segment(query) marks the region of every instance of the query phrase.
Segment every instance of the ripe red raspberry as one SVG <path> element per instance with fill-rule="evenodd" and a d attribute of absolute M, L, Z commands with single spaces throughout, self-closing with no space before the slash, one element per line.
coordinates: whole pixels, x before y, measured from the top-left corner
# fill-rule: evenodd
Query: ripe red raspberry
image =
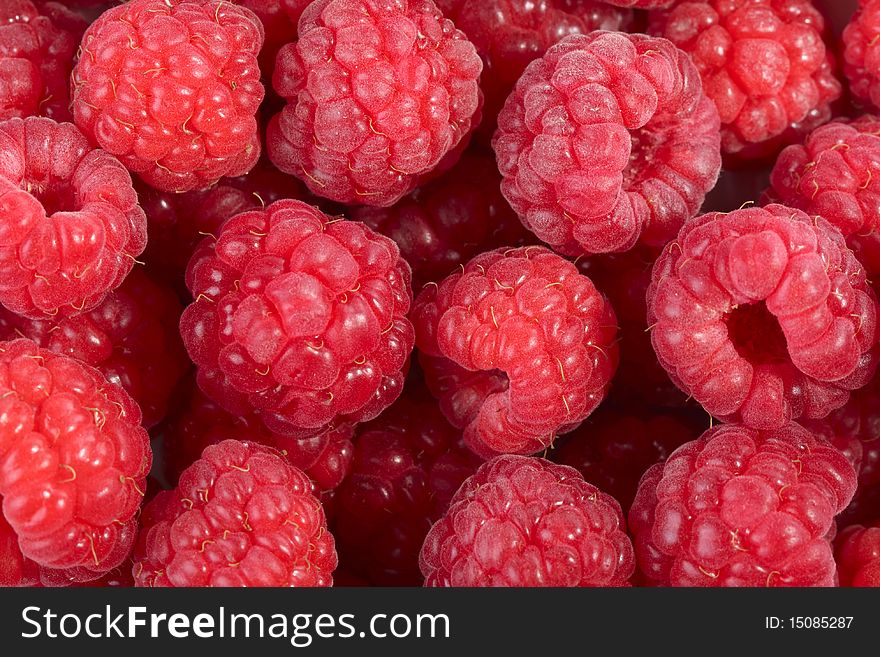
<path fill-rule="evenodd" d="M 412 378 L 400 399 L 377 419 L 361 426 L 356 437 L 352 472 L 336 493 L 333 529 L 342 565 L 352 574 L 367 579 L 373 586 L 418 586 L 422 584 L 417 555 L 432 524 L 442 516 L 462 482 L 475 472 L 482 461 L 464 446 L 461 431 L 451 426 L 440 412 L 435 401 L 420 381 Z"/>
<path fill-rule="evenodd" d="M 121 287 L 110 293 L 99 306 L 89 312 L 56 321 L 27 319 L 0 308 L 0 341 L 24 337 L 53 352 L 76 358 L 97 369 L 112 383 L 122 386 L 137 402 L 142 412 L 144 426 L 149 429 L 164 417 L 174 386 L 189 364 L 178 334 L 178 323 L 181 311 L 180 303 L 171 291 L 156 284 L 138 268 L 125 279 Z"/>
<path fill-rule="evenodd" d="M 259 445 L 228 439 L 220 444 L 207 447 L 200 458 L 182 474 L 177 489 L 161 493 L 145 507 L 144 518 L 135 552 L 133 571 L 136 585 L 144 587 L 239 586 L 332 587 L 332 573 L 337 564 L 333 535 L 328 531 L 322 505 L 311 493 L 308 478 L 273 451 Z"/>
<path fill-rule="evenodd" d="M 720 425 L 676 450 L 665 463 L 652 466 L 644 475 L 629 515 L 629 527 L 635 538 L 635 547 L 640 569 L 648 579 L 660 585 L 683 586 L 835 586 L 836 574 L 829 534 L 834 528 L 834 517 L 846 507 L 856 490 L 856 477 L 852 467 L 838 450 L 793 422 L 780 429 L 765 432 L 738 425 Z"/>
<path fill-rule="evenodd" d="M 808 0 L 704 0 L 679 3 L 666 12 L 657 12 L 653 17 L 651 31 L 670 40 L 690 55 L 699 71 L 706 94 L 716 103 L 722 123 L 722 147 L 725 154 L 739 154 L 744 158 L 768 154 L 777 149 L 781 138 L 797 138 L 790 133 L 805 132 L 831 118 L 830 104 L 841 96 L 841 85 L 834 75 L 833 58 L 823 42 L 824 17 Z"/>
<path fill-rule="evenodd" d="M 390 206 L 409 192 L 451 152 L 460 147 L 474 125 L 481 100 L 477 81 L 483 66 L 473 46 L 449 20 L 444 18 L 432 0 L 401 0 L 392 3 L 375 0 L 315 0 L 300 17 L 298 40 L 280 49 L 273 78 L 274 90 L 288 102 L 283 111 L 271 120 L 266 138 L 271 159 L 281 170 L 301 178 L 315 194 L 340 202 Z"/>
<path fill-rule="evenodd" d="M 36 563 L 41 577 L 78 581 L 97 579 L 127 558 L 135 539 L 138 513 L 152 459 L 148 435 L 140 425 L 140 412 L 135 402 L 120 387 L 108 383 L 98 371 L 71 358 L 38 348 L 32 341 L 22 340 L 0 343 L 0 439 L 2 515 L 15 535 L 22 556 Z"/>
<path fill-rule="evenodd" d="M 852 525 L 844 529 L 838 536 L 836 542 L 836 558 L 840 582 L 840 586 L 851 587 L 880 587 L 880 523 L 875 523 L 874 526 L 866 527 L 859 525 Z"/>
<path fill-rule="evenodd" d="M 60 3 L 23 0 L 4 0 L 0 9 L 0 120 L 16 117 L 22 118 L 39 114 L 58 120 L 69 120 L 69 77 L 80 38 L 86 27 L 85 20 Z"/>
<path fill-rule="evenodd" d="M 426 287 L 415 301 L 412 315 L 426 380 L 449 422 L 464 430 L 465 441 L 476 453 L 487 456 L 497 453 L 531 454 L 551 446 L 556 435 L 574 430 L 596 407 L 604 397 L 618 362 L 616 317 L 612 308 L 587 277 L 580 275 L 572 263 L 542 247 L 533 246 L 514 249 L 501 249 L 481 254 L 439 284 Z"/>
<path fill-rule="evenodd" d="M 301 438 L 287 437 L 271 433 L 264 428 L 256 415 L 232 415 L 203 395 L 194 382 L 186 382 L 184 406 L 163 426 L 163 461 L 167 481 L 176 482 L 183 471 L 199 458 L 206 447 L 230 439 L 255 442 L 273 447 L 284 455 L 293 466 L 303 471 L 315 484 L 316 491 L 326 491 L 336 488 L 349 472 L 353 456 L 352 437 L 353 429 L 345 425 Z"/>
<path fill-rule="evenodd" d="M 413 288 L 419 290 L 424 283 L 441 280 L 457 267 L 484 251 L 504 246 L 513 247 L 533 240 L 500 192 L 500 176 L 493 156 L 472 149 L 467 152 L 452 170 L 437 180 L 418 188 L 411 194 L 390 208 L 362 207 L 351 210 L 352 218 L 395 240 L 403 256 L 413 268 Z"/>
<path fill-rule="evenodd" d="M 877 38 L 880 33 L 880 0 L 859 0 L 858 8 L 843 31 L 844 58 L 844 72 L 850 83 L 850 91 L 856 99 L 880 108 L 880 46 Z"/>
<path fill-rule="evenodd" d="M 30 117 L 26 119 L 11 119 L 0 124 L 0 296 L 0 303 L 13 312 L 32 318 L 63 318 L 95 307 L 123 281 L 146 244 L 146 218 L 138 204 L 129 173 L 114 156 L 99 149 L 93 149 L 75 126 L 45 118 Z"/>
<path fill-rule="evenodd" d="M 502 191 L 528 229 L 559 252 L 573 254 L 628 250 L 639 240 L 660 244 L 672 237 L 682 223 L 697 212 L 707 191 L 714 185 L 721 167 L 718 114 L 702 92 L 698 74 L 686 56 L 667 41 L 646 36 L 597 31 L 587 35 L 570 35 L 548 50 L 543 57 L 529 64 L 502 110 L 493 143 L 503 180 Z"/>
<path fill-rule="evenodd" d="M 625 531 L 624 517 L 616 500 L 585 481 L 575 469 L 538 458 L 504 455 L 488 461 L 467 479 L 452 499 L 449 510 L 429 531 L 420 555 L 420 565 L 427 586 L 602 587 L 627 586 L 635 564 L 632 544 Z"/>
<path fill-rule="evenodd" d="M 241 175 L 253 167 L 259 157 L 260 149 L 256 112 L 264 96 L 257 59 L 263 40 L 263 26 L 252 12 L 225 0 L 133 0 L 105 11 L 87 30 L 72 78 L 73 113 L 76 123 L 93 142 L 120 158 L 127 167 L 156 189 L 178 192 L 209 187 L 225 176 Z"/>
<path fill-rule="evenodd" d="M 824 220 L 778 204 L 728 213 L 709 213 L 686 223 L 677 239 L 668 245 L 655 265 L 648 294 L 648 319 L 656 355 L 677 385 L 703 405 L 710 414 L 725 421 L 739 421 L 758 429 L 772 429 L 798 418 L 820 418 L 844 404 L 852 391 L 868 383 L 876 365 L 877 304 L 860 264 L 846 246 L 842 234 Z"/>
<path fill-rule="evenodd" d="M 215 240 L 207 238 L 192 257 L 187 274 L 187 285 L 195 300 L 181 315 L 181 335 L 197 370 L 200 389 L 236 416 L 256 412 L 270 432 L 302 438 L 342 424 L 373 419 L 399 396 L 414 339 L 413 328 L 406 316 L 411 304 L 410 268 L 400 257 L 397 244 L 360 223 L 330 217 L 301 201 L 281 200 L 264 209 L 240 213 L 226 222 Z"/>

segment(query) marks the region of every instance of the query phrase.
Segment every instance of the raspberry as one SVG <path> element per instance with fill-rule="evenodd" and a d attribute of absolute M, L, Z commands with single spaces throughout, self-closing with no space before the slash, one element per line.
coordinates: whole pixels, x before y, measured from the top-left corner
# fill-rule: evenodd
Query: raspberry
<path fill-rule="evenodd" d="M 721 425 L 704 433 L 699 439 L 683 445 L 663 464 L 652 466 L 644 475 L 628 517 L 639 565 L 645 576 L 663 586 L 835 586 L 836 574 L 829 534 L 834 529 L 834 516 L 844 509 L 857 489 L 854 469 L 836 449 L 793 422 L 778 430 L 761 431 L 738 425 Z"/>
<path fill-rule="evenodd" d="M 75 358 L 99 370 L 110 382 L 121 386 L 134 398 L 142 411 L 144 427 L 150 428 L 164 417 L 175 384 L 188 367 L 189 362 L 181 344 L 177 326 L 181 310 L 180 303 L 171 291 L 159 286 L 140 270 L 133 270 L 118 289 L 110 293 L 99 306 L 92 311 L 58 321 L 27 319 L 0 309 L 0 340 L 12 340 L 18 337 L 24 337 L 53 352 Z"/>
<path fill-rule="evenodd" d="M 432 0 L 401 0 L 393 3 L 376 0 L 315 0 L 300 17 L 298 41 L 284 46 L 279 53 L 273 78 L 274 89 L 288 104 L 269 124 L 267 142 L 270 158 L 281 170 L 301 178 L 315 194 L 340 202 L 390 206 L 409 192 L 450 153 L 462 145 L 474 124 L 481 100 L 477 81 L 483 66 L 472 44 L 442 15 Z"/>
<path fill-rule="evenodd" d="M 6 529 L 0 531 L 7 536 L 0 543 L 10 544 L 9 529 L 15 534 L 21 556 L 32 562 L 40 577 L 61 581 L 90 581 L 120 565 L 130 552 L 137 529 L 137 517 L 152 459 L 148 435 L 140 424 L 140 412 L 134 401 L 119 387 L 108 383 L 98 371 L 71 358 L 38 348 L 32 341 L 22 339 L 0 344 L 0 494 Z"/>
<path fill-rule="evenodd" d="M 501 249 L 481 254 L 440 283 L 425 288 L 417 298 L 412 315 L 426 380 L 449 422 L 464 430 L 464 439 L 471 449 L 483 456 L 504 452 L 530 454 L 549 447 L 557 433 L 565 433 L 577 427 L 602 401 L 617 364 L 616 319 L 612 308 L 587 277 L 580 275 L 574 265 L 542 247 L 533 246 L 514 249 Z"/>
<path fill-rule="evenodd" d="M 414 339 L 413 328 L 406 316 L 411 304 L 410 270 L 394 242 L 359 223 L 330 217 L 298 200 L 281 200 L 262 210 L 244 212 L 226 221 L 215 240 L 206 239 L 194 254 L 187 271 L 187 285 L 196 301 L 184 310 L 181 320 L 181 333 L 189 354 L 198 367 L 198 382 L 202 390 L 229 412 L 240 416 L 255 411 L 269 431 L 286 436 L 299 437 L 314 435 L 334 426 L 373 419 L 399 396 Z"/>
<path fill-rule="evenodd" d="M 820 418 L 844 404 L 852 391 L 868 383 L 876 366 L 876 302 L 862 268 L 844 242 L 843 236 L 825 220 L 778 204 L 764 207 L 744 209 L 727 214 L 709 213 L 686 223 L 677 239 L 667 246 L 655 265 L 648 294 L 648 318 L 658 359 L 679 387 L 700 402 L 709 413 L 725 421 L 738 421 L 759 429 L 775 429 L 797 418 Z"/>
<path fill-rule="evenodd" d="M 352 210 L 352 218 L 395 240 L 403 256 L 413 268 L 413 287 L 417 289 L 427 282 L 439 280 L 481 252 L 503 246 L 519 246 L 530 240 L 518 218 L 500 192 L 500 177 L 493 156 L 474 150 L 467 152 L 453 169 L 438 180 L 419 188 L 391 208 L 360 207 Z"/>
<path fill-rule="evenodd" d="M 421 381 L 412 380 L 399 400 L 379 418 L 361 426 L 356 439 L 352 472 L 336 493 L 337 508 L 333 527 L 341 562 L 350 574 L 364 578 L 375 586 L 418 586 L 422 584 L 418 561 L 419 550 L 431 525 L 441 517 L 461 483 L 475 472 L 481 461 L 464 446 L 461 432 L 447 422 Z"/>
<path fill-rule="evenodd" d="M 722 123 L 722 148 L 725 154 L 740 154 L 744 159 L 777 151 L 776 141 L 795 136 L 784 134 L 807 131 L 831 118 L 831 103 L 841 96 L 841 85 L 834 75 L 834 61 L 823 41 L 824 17 L 808 0 L 703 0 L 698 2 L 682 2 L 665 12 L 658 12 L 652 20 L 651 31 L 670 40 L 690 55 L 699 71 L 706 94 L 716 103 Z"/>
<path fill-rule="evenodd" d="M 461 487 L 452 499 L 449 510 L 429 531 L 420 555 L 420 565 L 427 586 L 492 586 L 613 587 L 626 586 L 635 566 L 632 544 L 625 531 L 624 517 L 616 500 L 585 481 L 576 470 L 538 458 L 504 455 L 486 462 Z"/>
<path fill-rule="evenodd" d="M 11 119 L 0 124 L 0 277 L 0 303 L 12 312 L 36 319 L 60 319 L 95 307 L 124 280 L 146 243 L 146 220 L 137 200 L 129 174 L 116 158 L 105 151 L 91 148 L 83 135 L 72 125 L 45 118 L 30 117 L 26 119 Z"/>
<path fill-rule="evenodd" d="M 137 587 L 238 586 L 330 586 L 337 561 L 333 537 L 328 530 L 321 503 L 310 493 L 310 482 L 304 474 L 271 450 L 251 443 L 227 440 L 219 444 L 207 447 L 200 458 L 185 470 L 176 489 L 162 492 L 145 507 L 144 519 L 135 552 L 133 571 Z"/>
<path fill-rule="evenodd" d="M 837 538 L 836 557 L 839 576 L 841 586 L 854 587 L 880 587 L 880 522 L 868 528 L 860 525 L 852 525 L 843 530 Z"/>
<path fill-rule="evenodd" d="M 844 72 L 850 83 L 850 91 L 856 99 L 880 108 L 880 58 L 880 48 L 877 37 L 880 33 L 880 0 L 859 0 L 859 5 L 843 32 L 842 38 L 844 47 L 843 57 L 844 61 Z"/>
<path fill-rule="evenodd" d="M 93 142 L 115 155 L 146 182 L 159 190 L 179 192 L 209 187 L 225 176 L 238 176 L 248 171 L 258 160 L 260 149 L 256 112 L 264 96 L 257 59 L 263 40 L 263 26 L 252 12 L 225 0 L 133 0 L 105 11 L 88 29 L 83 39 L 82 52 L 72 75 L 73 112 L 76 123 Z"/>
<path fill-rule="evenodd" d="M 4 0 L 0 10 L 0 120 L 16 117 L 22 118 L 39 114 L 58 120 L 69 120 L 69 75 L 80 38 L 86 27 L 86 22 L 63 5 L 55 2 L 32 2 L 28 0 Z"/>
<path fill-rule="evenodd" d="M 503 108 L 493 143 L 503 180 L 501 190 L 528 229 L 559 252 L 575 254 L 628 250 L 641 238 L 644 242 L 661 244 L 671 237 L 683 222 L 697 212 L 706 192 L 713 187 L 721 167 L 718 114 L 702 92 L 698 74 L 686 56 L 664 39 L 599 31 L 586 35 L 570 35 L 548 50 L 545 55 L 529 64 Z"/>
<path fill-rule="evenodd" d="M 303 471 L 315 483 L 316 491 L 326 491 L 336 488 L 349 472 L 353 455 L 352 438 L 353 430 L 348 424 L 300 439 L 273 434 L 265 429 L 254 414 L 242 415 L 229 414 L 203 394 L 194 383 L 187 382 L 186 402 L 181 410 L 164 426 L 163 439 L 165 472 L 168 480 L 176 482 L 183 471 L 199 458 L 206 447 L 229 438 L 260 443 L 274 448 L 283 453 L 291 465 Z"/>
<path fill-rule="evenodd" d="M 296 35 L 299 18 L 311 0 L 238 0 L 237 4 L 241 5 L 252 11 L 260 19 L 265 31 L 265 41 L 259 56 L 261 70 L 266 78 L 271 79 L 278 51 Z"/>

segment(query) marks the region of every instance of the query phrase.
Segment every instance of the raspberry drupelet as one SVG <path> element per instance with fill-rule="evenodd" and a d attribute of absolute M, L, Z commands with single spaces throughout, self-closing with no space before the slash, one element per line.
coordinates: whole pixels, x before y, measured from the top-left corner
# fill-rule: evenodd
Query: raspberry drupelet
<path fill-rule="evenodd" d="M 190 365 L 180 340 L 178 324 L 182 308 L 173 291 L 155 284 L 141 269 L 134 269 L 118 289 L 112 292 L 92 311 L 57 321 L 47 320 L 31 320 L 0 309 L 0 340 L 12 340 L 18 337 L 24 337 L 53 352 L 75 358 L 99 370 L 110 382 L 121 386 L 134 398 L 142 412 L 142 423 L 147 429 L 157 424 L 165 415 L 175 384 Z"/>
<path fill-rule="evenodd" d="M 702 91 L 699 76 L 687 56 L 666 40 L 646 36 L 599 31 L 586 35 L 570 35 L 548 50 L 543 57 L 529 64 L 501 112 L 493 144 L 502 178 L 502 191 L 526 227 L 554 249 L 568 255 L 629 250 L 640 240 L 650 244 L 661 244 L 672 237 L 684 221 L 697 213 L 706 193 L 714 186 L 721 166 L 719 121 L 715 108 Z"/>
<path fill-rule="evenodd" d="M 210 187 L 224 176 L 239 176 L 252 168 L 261 154 L 256 113 L 264 95 L 257 59 L 263 40 L 263 26 L 253 13 L 226 0 L 133 0 L 105 11 L 86 31 L 71 81 L 74 121 L 92 141 L 119 158 L 129 169 L 158 190 L 178 192 Z"/>
<path fill-rule="evenodd" d="M 219 444 L 207 447 L 200 458 L 184 471 L 176 489 L 161 492 L 146 508 L 135 552 L 133 570 L 136 587 L 182 587 L 203 586 L 226 587 L 323 587 L 332 586 L 332 573 L 337 564 L 333 536 L 327 529 L 325 515 L 320 503 L 310 491 L 311 483 L 305 475 L 272 450 L 252 443 L 228 440 Z"/>
<path fill-rule="evenodd" d="M 340 202 L 389 207 L 413 189 L 423 177 L 458 155 L 476 122 L 481 99 L 477 82 L 483 65 L 473 46 L 450 20 L 444 18 L 432 0 L 315 0 L 300 17 L 298 41 L 284 46 L 279 52 L 273 78 L 273 89 L 288 102 L 285 108 L 269 122 L 267 145 L 270 157 L 279 169 L 301 178 L 316 195 Z"/>
<path fill-rule="evenodd" d="M 148 435 L 140 425 L 140 412 L 134 400 L 118 386 L 111 384 L 96 370 L 72 358 L 41 349 L 31 341 L 22 339 L 0 344 L 0 495 L 6 528 L 0 528 L 1 562 L 9 559 L 7 550 L 16 547 L 20 553 L 18 573 L 32 578 L 19 584 L 34 584 L 33 575 L 45 583 L 83 582 L 97 579 L 122 563 L 135 543 L 137 520 L 152 459 Z"/>
<path fill-rule="evenodd" d="M 180 330 L 187 350 L 197 366 L 199 387 L 229 412 L 239 416 L 256 412 L 267 429 L 280 435 L 302 438 L 339 425 L 372 419 L 399 397 L 414 338 L 412 325 L 406 316 L 411 305 L 410 270 L 394 242 L 360 223 L 331 217 L 300 201 L 282 200 L 262 209 L 242 213 L 226 221 L 215 240 L 207 237 L 193 256 L 187 272 L 187 284 L 195 301 L 183 311 Z"/>
<path fill-rule="evenodd" d="M 450 423 L 464 431 L 465 441 L 472 450 L 485 457 L 498 453 L 530 454 L 549 448 L 557 435 L 574 430 L 598 405 L 604 397 L 618 362 L 616 317 L 610 305 L 589 279 L 579 273 L 575 265 L 545 248 L 532 246 L 513 249 L 499 249 L 479 255 L 440 283 L 423 288 L 414 305 L 412 316 L 425 379 Z"/>
<path fill-rule="evenodd" d="M 441 280 L 457 267 L 482 252 L 503 246 L 516 247 L 534 240 L 500 192 L 500 176 L 492 154 L 470 149 L 451 170 L 438 179 L 419 188 L 390 208 L 362 206 L 351 211 L 352 219 L 362 221 L 373 229 L 395 240 L 413 271 L 413 289 L 419 289 L 428 282 Z"/>
<path fill-rule="evenodd" d="M 859 7 L 844 30 L 842 36 L 844 47 L 843 57 L 844 63 L 844 72 L 850 83 L 849 88 L 855 98 L 874 107 L 880 107 L 880 45 L 877 40 L 880 33 L 880 0 L 859 0 Z"/>
<path fill-rule="evenodd" d="M 705 93 L 716 103 L 722 123 L 722 148 L 725 154 L 733 154 L 745 159 L 769 155 L 778 150 L 785 138 L 796 140 L 799 134 L 831 119 L 831 103 L 841 96 L 842 86 L 835 77 L 833 57 L 823 41 L 824 19 L 820 11 L 808 0 L 703 0 L 680 2 L 668 10 L 653 14 L 651 31 L 672 41 L 692 58 L 701 76 Z"/>
<path fill-rule="evenodd" d="M 840 582 L 840 586 L 849 587 L 880 587 L 880 521 L 872 526 L 851 525 L 842 530 L 835 540 L 836 548 L 835 553 Z"/>
<path fill-rule="evenodd" d="M 794 418 L 820 419 L 846 402 L 852 391 L 869 383 L 876 365 L 877 303 L 861 265 L 847 247 L 841 233 L 823 219 L 780 205 L 743 209 L 728 214 L 710 213 L 691 220 L 665 249 L 655 265 L 648 294 L 648 320 L 657 357 L 675 383 L 715 417 L 761 429 L 779 428 Z"/>
<path fill-rule="evenodd" d="M 834 530 L 834 517 L 846 507 L 856 490 L 856 475 L 851 465 L 837 449 L 793 422 L 778 430 L 761 431 L 738 425 L 722 425 L 709 430 L 703 436 L 678 448 L 665 463 L 652 466 L 644 475 L 628 517 L 640 569 L 648 579 L 659 585 L 728 587 L 739 586 L 835 586 L 837 578 L 830 537 Z"/>
<path fill-rule="evenodd" d="M 129 172 L 108 152 L 90 147 L 86 139 L 74 125 L 37 117 L 14 118 L 0 124 L 0 292 L 0 303 L 12 312 L 35 319 L 59 319 L 92 309 L 123 281 L 146 244 L 146 217 L 139 205 Z"/>
<path fill-rule="evenodd" d="M 0 9 L 0 120 L 42 115 L 61 121 L 70 119 L 69 104 L 69 77 L 80 38 L 86 27 L 85 20 L 60 3 L 24 0 L 4 0 Z"/>
<path fill-rule="evenodd" d="M 635 565 L 632 543 L 626 533 L 624 517 L 616 500 L 584 480 L 575 469 L 538 458 L 504 455 L 488 461 L 466 480 L 453 498 L 448 511 L 429 531 L 420 555 L 420 565 L 427 586 L 598 587 L 626 587 Z"/>

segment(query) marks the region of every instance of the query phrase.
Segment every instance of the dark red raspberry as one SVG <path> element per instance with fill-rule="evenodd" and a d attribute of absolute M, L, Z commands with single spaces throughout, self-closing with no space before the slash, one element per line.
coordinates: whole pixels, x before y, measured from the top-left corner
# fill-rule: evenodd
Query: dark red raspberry
<path fill-rule="evenodd" d="M 257 59 L 263 40 L 263 27 L 253 13 L 226 0 L 133 0 L 105 11 L 87 30 L 72 78 L 73 113 L 76 123 L 93 142 L 120 158 L 127 167 L 157 189 L 178 192 L 209 187 L 223 177 L 240 175 L 252 168 L 261 153 L 256 114 L 264 95 Z"/>
<path fill-rule="evenodd" d="M 866 527 L 859 525 L 852 525 L 844 529 L 838 536 L 836 542 L 836 559 L 840 582 L 840 586 L 851 587 L 880 587 L 880 523 L 875 523 L 874 526 Z"/>
<path fill-rule="evenodd" d="M 831 118 L 831 103 L 841 96 L 841 85 L 834 75 L 833 59 L 823 40 L 824 18 L 809 0 L 703 0 L 681 2 L 665 12 L 657 12 L 653 17 L 651 31 L 670 40 L 690 55 L 699 71 L 706 94 L 716 103 L 722 123 L 722 149 L 727 154 L 739 154 L 744 158 L 768 154 L 778 149 L 781 139 L 796 139 L 796 133 L 807 131 Z"/>
<path fill-rule="evenodd" d="M 315 484 L 316 491 L 326 491 L 336 488 L 349 472 L 353 456 L 352 437 L 353 429 L 346 425 L 301 438 L 286 437 L 271 433 L 264 428 L 256 415 L 232 415 L 203 395 L 194 382 L 186 382 L 186 402 L 163 428 L 163 460 L 167 481 L 176 482 L 183 471 L 199 458 L 206 447 L 229 439 L 256 442 L 273 447 L 286 456 L 291 465 L 305 472 Z"/>
<path fill-rule="evenodd" d="M 461 431 L 451 426 L 440 412 L 435 401 L 419 380 L 411 379 L 400 400 L 378 418 L 360 427 L 356 438 L 352 471 L 336 494 L 336 509 L 333 528 L 342 565 L 352 574 L 367 579 L 373 586 L 418 586 L 422 584 L 417 555 L 432 524 L 442 516 L 462 482 L 475 472 L 482 461 L 464 446 Z"/>
<path fill-rule="evenodd" d="M 476 453 L 486 456 L 496 453 L 534 453 L 550 446 L 557 435 L 574 430 L 596 407 L 604 397 L 618 362 L 616 317 L 610 305 L 588 278 L 579 274 L 576 266 L 545 248 L 534 246 L 512 249 L 501 249 L 481 254 L 439 284 L 426 287 L 417 298 L 412 315 L 426 380 L 449 422 L 464 430 L 465 441 Z"/>
<path fill-rule="evenodd" d="M 352 218 L 395 240 L 403 256 L 413 268 L 413 288 L 420 289 L 425 283 L 441 280 L 456 268 L 481 252 L 503 246 L 514 247 L 533 240 L 500 192 L 500 177 L 493 155 L 470 149 L 452 170 L 437 180 L 418 189 L 390 208 L 362 207 L 351 210 Z"/>
<path fill-rule="evenodd" d="M 22 340 L 0 343 L 0 494 L 4 519 L 16 537 L 21 556 L 34 563 L 41 577 L 57 581 L 90 581 L 119 566 L 130 552 L 137 530 L 137 518 L 152 457 L 147 433 L 140 425 L 140 412 L 134 400 L 118 386 L 108 383 L 98 371 L 71 358 L 38 348 L 32 341 Z"/>
<path fill-rule="evenodd" d="M 58 120 L 69 120 L 69 77 L 80 38 L 86 27 L 85 20 L 60 3 L 24 0 L 4 0 L 0 9 L 0 120 L 16 117 L 23 118 L 39 114 Z"/>
<path fill-rule="evenodd" d="M 639 240 L 660 245 L 672 237 L 684 221 L 697 213 L 707 191 L 715 184 L 721 165 L 718 114 L 702 91 L 699 76 L 686 55 L 664 40 L 646 36 L 597 31 L 587 35 L 570 35 L 548 50 L 543 57 L 530 63 L 502 110 L 493 143 L 503 180 L 502 191 L 527 227 L 558 251 L 568 254 L 595 253 L 628 250 Z"/>
<path fill-rule="evenodd" d="M 850 83 L 850 91 L 856 99 L 880 108 L 880 38 L 880 0 L 859 0 L 858 8 L 843 31 L 844 58 L 844 72 Z"/>
<path fill-rule="evenodd" d="M 588 481 L 615 498 L 626 512 L 632 504 L 641 477 L 650 466 L 663 461 L 678 447 L 700 433 L 694 422 L 682 412 L 639 410 L 637 415 L 630 409 L 621 410 L 603 406 L 577 429 L 560 441 L 550 454 L 553 462 L 573 467 Z"/>
<path fill-rule="evenodd" d="M 769 205 L 764 208 L 741 209 L 728 214 L 708 213 L 685 224 L 677 239 L 668 245 L 655 265 L 648 294 L 648 319 L 656 355 L 677 385 L 703 405 L 709 413 L 725 421 L 740 421 L 756 429 L 777 429 L 793 418 L 820 418 L 844 404 L 852 391 L 868 383 L 876 366 L 877 307 L 863 269 L 845 243 L 842 234 L 823 219 L 780 205 Z"/>
<path fill-rule="evenodd" d="M 292 40 L 296 36 L 298 23 L 300 16 L 312 0 L 237 0 L 237 3 L 253 11 L 262 23 L 265 31 L 265 42 L 259 56 L 260 66 L 265 78 L 271 80 L 277 55 L 281 47 Z"/>
<path fill-rule="evenodd" d="M 483 66 L 473 46 L 437 8 L 432 0 L 401 0 L 393 3 L 374 0 L 315 0 L 300 17 L 298 40 L 280 49 L 273 78 L 274 89 L 288 104 L 270 123 L 267 136 L 269 155 L 278 168 L 301 178 L 315 194 L 340 202 L 390 206 L 409 192 L 451 152 L 461 146 L 474 125 L 481 100 L 477 81 Z"/>
<path fill-rule="evenodd" d="M 187 284 L 195 301 L 181 315 L 181 335 L 197 368 L 200 389 L 236 416 L 256 412 L 269 431 L 285 436 L 306 437 L 343 424 L 373 419 L 399 396 L 414 339 L 413 328 L 406 316 L 411 304 L 410 270 L 394 242 L 359 223 L 331 217 L 300 201 L 281 200 L 263 209 L 240 213 L 226 222 L 215 239 L 207 238 L 194 254 L 187 271 Z"/>
<path fill-rule="evenodd" d="M 181 344 L 178 329 L 181 306 L 175 294 L 155 283 L 139 269 L 134 269 L 119 288 L 112 292 L 92 311 L 57 321 L 47 320 L 30 320 L 0 309 L 0 341 L 24 337 L 53 352 L 76 358 L 97 369 L 111 382 L 122 386 L 137 402 L 142 412 L 144 427 L 149 428 L 158 423 L 165 415 L 175 384 L 190 364 Z"/>
<path fill-rule="evenodd" d="M 0 122 L 0 303 L 13 312 L 32 318 L 63 318 L 95 307 L 123 281 L 146 244 L 146 218 L 138 203 L 129 173 L 114 156 L 99 149 L 93 149 L 75 126 L 45 118 L 31 117 Z"/>
<path fill-rule="evenodd" d="M 137 586 L 153 587 L 308 586 L 332 586 L 332 573 L 337 564 L 333 535 L 328 531 L 321 503 L 310 493 L 311 484 L 307 477 L 275 452 L 259 445 L 232 440 L 205 448 L 201 458 L 185 470 L 176 489 L 162 492 L 145 507 L 143 522 L 135 552 L 133 572 Z"/>
<path fill-rule="evenodd" d="M 854 469 L 837 449 L 793 422 L 780 429 L 764 432 L 739 425 L 721 425 L 676 450 L 665 463 L 652 466 L 643 477 L 628 517 L 640 568 L 648 579 L 664 586 L 835 586 L 836 573 L 829 533 L 834 531 L 834 517 L 846 507 L 857 488 Z"/>
<path fill-rule="evenodd" d="M 449 511 L 430 529 L 421 552 L 420 563 L 426 586 L 603 587 L 627 586 L 635 564 L 632 544 L 625 531 L 624 517 L 616 500 L 585 481 L 575 469 L 538 458 L 504 455 L 488 461 L 467 479 L 452 499 Z"/>

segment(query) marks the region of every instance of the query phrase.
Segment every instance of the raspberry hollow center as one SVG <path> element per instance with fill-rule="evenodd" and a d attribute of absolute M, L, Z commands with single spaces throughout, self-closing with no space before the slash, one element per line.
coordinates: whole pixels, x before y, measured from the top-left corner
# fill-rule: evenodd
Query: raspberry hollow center
<path fill-rule="evenodd" d="M 786 339 L 777 319 L 769 310 L 764 302 L 760 301 L 756 303 L 740 305 L 727 315 L 726 320 L 729 337 L 738 353 L 752 364 L 766 364 L 778 362 L 786 362 L 790 360 Z"/>
<path fill-rule="evenodd" d="M 39 183 L 31 181 L 26 181 L 21 185 L 24 190 L 39 201 L 45 209 L 46 216 L 50 216 L 58 212 L 75 212 L 81 209 L 71 186 L 62 182 L 51 182 Z"/>

